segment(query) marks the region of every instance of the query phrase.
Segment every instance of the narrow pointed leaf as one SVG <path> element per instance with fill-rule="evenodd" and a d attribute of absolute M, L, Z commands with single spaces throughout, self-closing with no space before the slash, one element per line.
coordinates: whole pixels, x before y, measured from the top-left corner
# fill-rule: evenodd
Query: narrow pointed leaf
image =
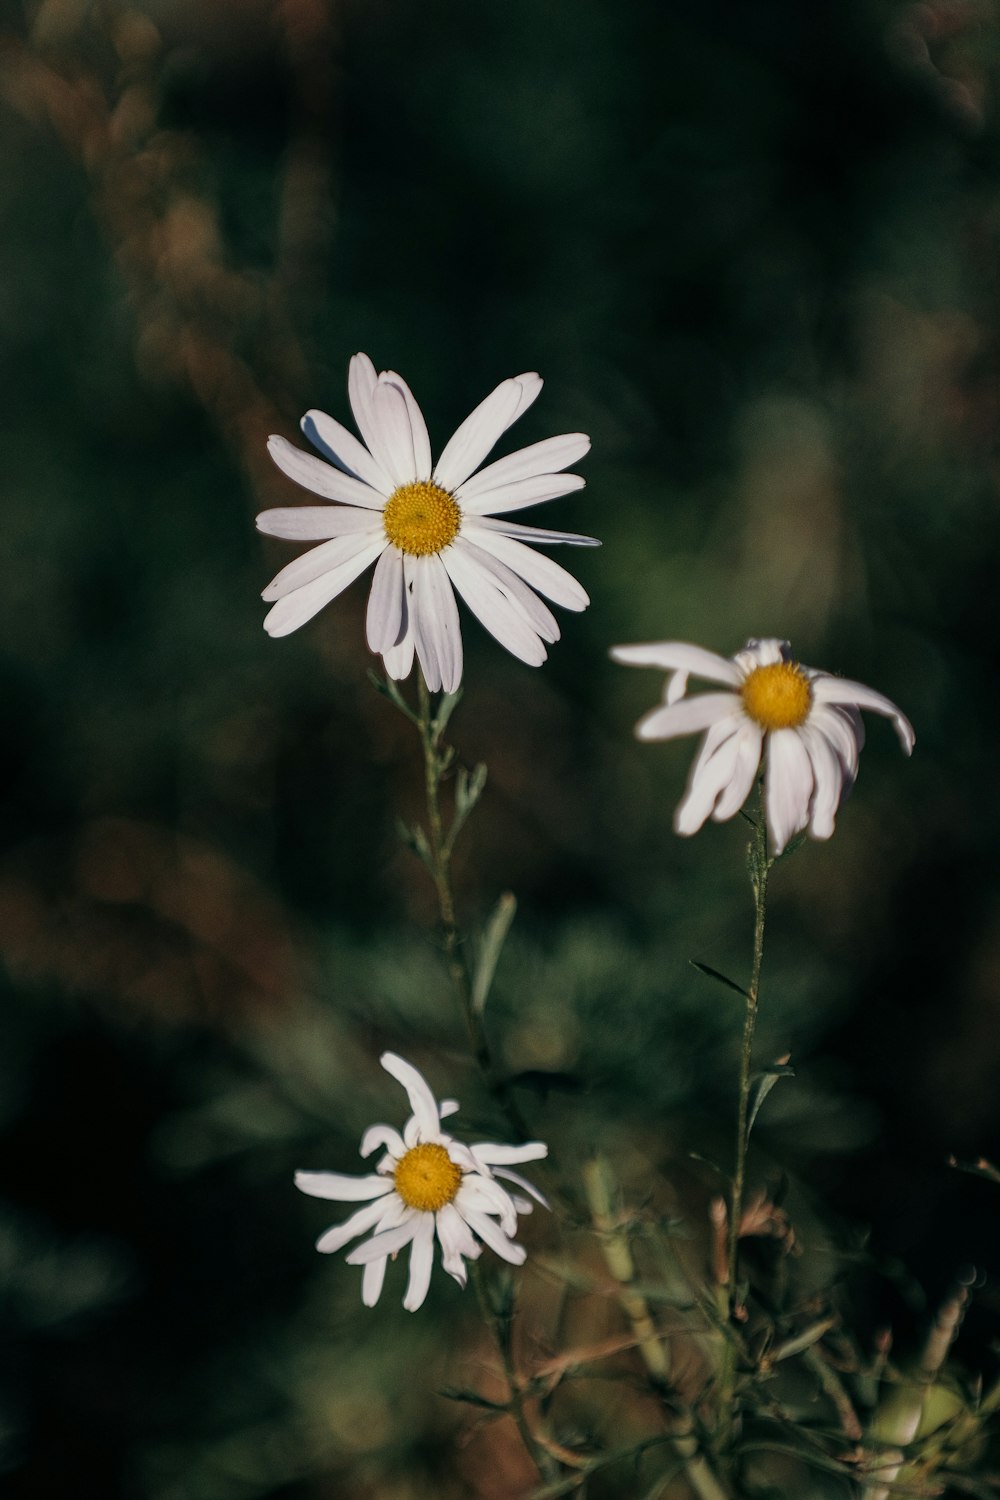
<path fill-rule="evenodd" d="M 783 1077 L 795 1077 L 794 1069 L 785 1065 L 776 1065 L 759 1076 L 752 1099 L 748 1117 L 746 1136 L 748 1142 L 758 1114 L 763 1104 L 778 1080 Z"/>
<path fill-rule="evenodd" d="M 472 999 L 474 1010 L 480 1015 L 484 1012 L 504 943 L 516 912 L 517 903 L 513 893 L 504 892 L 500 897 L 483 933 L 473 978 Z"/>
<path fill-rule="evenodd" d="M 739 995 L 744 999 L 748 998 L 747 991 L 734 981 L 717 970 L 706 964 L 692 959 L 688 961 L 697 971 L 727 988 Z"/>

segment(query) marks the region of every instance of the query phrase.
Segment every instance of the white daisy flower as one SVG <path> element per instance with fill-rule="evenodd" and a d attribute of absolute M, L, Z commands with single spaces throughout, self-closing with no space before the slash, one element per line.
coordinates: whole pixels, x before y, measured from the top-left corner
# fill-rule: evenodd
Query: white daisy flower
<path fill-rule="evenodd" d="M 373 1235 L 346 1255 L 347 1263 L 363 1265 L 362 1300 L 373 1307 L 380 1297 L 388 1259 L 411 1244 L 405 1308 L 415 1312 L 424 1302 L 430 1282 L 435 1235 L 440 1246 L 442 1267 L 463 1287 L 467 1279 L 465 1260 L 479 1258 L 484 1243 L 511 1264 L 523 1264 L 526 1252 L 514 1239 L 518 1215 L 532 1212 L 531 1198 L 547 1207 L 546 1199 L 510 1165 L 546 1157 L 548 1146 L 538 1141 L 516 1146 L 486 1143 L 463 1145 L 441 1130 L 441 1120 L 460 1108 L 454 1100 L 436 1101 L 420 1071 L 395 1054 L 386 1051 L 379 1061 L 406 1089 L 413 1112 L 401 1134 L 389 1125 L 375 1124 L 363 1134 L 360 1156 L 386 1148 L 372 1175 L 356 1177 L 327 1172 L 297 1171 L 294 1184 L 308 1195 L 340 1201 L 365 1201 L 367 1205 L 320 1237 L 315 1248 L 330 1254 L 368 1230 Z M 497 1179 L 512 1183 L 518 1191 L 507 1190 Z"/>
<path fill-rule="evenodd" d="M 561 472 L 589 452 L 590 439 L 581 433 L 552 437 L 478 468 L 502 435 L 538 397 L 543 381 L 533 372 L 504 381 L 461 424 L 434 465 L 425 420 L 407 384 L 394 372 L 377 373 L 367 354 L 351 359 L 348 386 L 351 406 L 363 443 L 332 417 L 314 409 L 302 419 L 303 432 L 329 463 L 300 450 L 278 435 L 268 439 L 270 456 L 293 481 L 334 504 L 264 511 L 256 520 L 261 532 L 293 540 L 322 542 L 281 570 L 262 595 L 276 602 L 263 623 L 272 636 L 285 636 L 309 620 L 372 564 L 376 563 L 367 610 L 366 638 L 392 678 L 406 678 L 416 655 L 430 690 L 456 691 L 462 676 L 462 646 L 455 589 L 489 632 L 516 657 L 535 667 L 546 659 L 545 643 L 559 639 L 559 625 L 539 594 L 572 611 L 584 610 L 589 595 L 565 569 L 524 543 L 598 545 L 596 538 L 515 524 L 507 514 L 583 488 L 584 478 Z"/>
<path fill-rule="evenodd" d="M 688 836 L 699 830 L 710 815 L 720 822 L 740 811 L 754 783 L 763 752 L 766 820 L 773 854 L 780 854 L 791 838 L 806 828 L 814 838 L 829 839 L 834 829 L 835 813 L 856 779 L 864 731 L 859 709 L 869 709 L 892 719 L 905 753 L 910 754 L 916 739 L 910 722 L 889 699 L 862 684 L 807 667 L 791 659 L 788 642 L 768 639 L 751 641 L 731 660 L 689 643 L 668 642 L 614 647 L 610 655 L 621 663 L 661 667 L 669 672 L 662 705 L 644 716 L 635 727 L 638 739 L 661 740 L 706 731 L 673 823 L 677 832 Z M 686 697 L 689 674 L 724 685 L 725 691 Z"/>

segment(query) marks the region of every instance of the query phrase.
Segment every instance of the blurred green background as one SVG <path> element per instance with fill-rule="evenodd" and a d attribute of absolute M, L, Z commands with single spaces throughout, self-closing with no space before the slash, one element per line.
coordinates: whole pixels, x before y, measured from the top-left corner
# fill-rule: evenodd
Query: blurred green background
<path fill-rule="evenodd" d="M 268 640 L 258 592 L 292 552 L 254 533 L 255 510 L 301 498 L 268 464 L 263 441 L 315 405 L 346 421 L 346 361 L 359 348 L 407 376 L 438 446 L 495 382 L 537 367 L 547 388 L 513 435 L 517 446 L 565 430 L 592 434 L 586 491 L 546 507 L 547 524 L 601 535 L 605 547 L 567 559 L 594 599 L 538 673 L 516 663 L 466 618 L 467 688 L 452 734 L 466 762 L 488 761 L 490 785 L 458 860 L 463 915 L 474 926 L 508 887 L 521 901 L 492 1012 L 497 1047 L 510 1069 L 566 1072 L 577 1090 L 524 1101 L 564 1178 L 600 1143 L 638 1194 L 660 1180 L 696 1218 L 712 1185 L 687 1152 L 727 1160 L 739 1016 L 686 960 L 746 972 L 751 920 L 739 821 L 681 842 L 670 831 L 693 746 L 636 746 L 630 728 L 661 682 L 607 662 L 614 641 L 687 638 L 728 654 L 752 634 L 789 636 L 800 659 L 874 684 L 906 709 L 919 741 L 906 764 L 886 723 L 872 720 L 858 788 L 830 845 L 808 845 L 776 874 L 765 978 L 761 1052 L 792 1055 L 798 1078 L 774 1092 L 759 1130 L 757 1170 L 789 1173 L 803 1212 L 855 1247 L 869 1229 L 874 1270 L 852 1291 L 862 1334 L 891 1322 L 903 1344 L 962 1264 L 983 1278 L 957 1352 L 970 1368 L 991 1371 L 1000 1318 L 997 1187 L 948 1168 L 947 1156 L 1000 1155 L 1000 917 L 997 648 L 1000 187 L 996 1 L 726 0 L 344 0 L 43 0 L 0 12 L 0 331 L 3 486 L 0 1114 L 0 1280 L 7 1352 L 0 1371 L 0 1462 L 4 1495 L 139 1500 L 512 1497 L 530 1481 L 502 1424 L 477 1428 L 434 1390 L 485 1378 L 474 1304 L 439 1280 L 418 1317 L 402 1312 L 398 1273 L 375 1313 L 360 1308 L 358 1272 L 311 1249 L 332 1215 L 291 1188 L 294 1167 L 351 1169 L 361 1128 L 402 1111 L 376 1057 L 392 1045 L 462 1100 L 467 1129 L 502 1130 L 473 1074 L 432 940 L 430 895 L 394 824 L 419 812 L 417 744 L 366 680 L 362 582 L 292 639 Z"/>

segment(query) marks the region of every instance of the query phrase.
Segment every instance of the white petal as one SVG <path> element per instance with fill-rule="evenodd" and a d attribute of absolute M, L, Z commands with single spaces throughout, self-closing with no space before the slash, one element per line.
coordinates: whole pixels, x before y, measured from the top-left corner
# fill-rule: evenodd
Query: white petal
<path fill-rule="evenodd" d="M 513 425 L 535 401 L 541 392 L 543 385 L 542 379 L 537 372 L 526 372 L 514 377 L 520 388 L 520 393 L 517 407 L 508 426 Z"/>
<path fill-rule="evenodd" d="M 412 429 L 405 397 L 401 389 L 381 375 L 373 393 L 373 411 L 381 441 L 382 460 L 396 487 L 408 484 L 417 479 Z"/>
<path fill-rule="evenodd" d="M 548 1148 L 544 1142 L 534 1141 L 519 1145 L 496 1144 L 486 1142 L 476 1143 L 470 1148 L 479 1159 L 488 1165 L 508 1165 L 547 1158 Z"/>
<path fill-rule="evenodd" d="M 414 462 L 414 471 L 413 478 L 420 480 L 429 480 L 432 472 L 432 455 L 430 442 L 423 414 L 408 385 L 396 372 L 388 371 L 382 378 L 398 387 L 404 397 L 409 418 Z"/>
<path fill-rule="evenodd" d="M 517 608 L 496 587 L 491 577 L 473 561 L 468 550 L 453 544 L 442 555 L 448 574 L 462 598 L 487 630 L 514 656 L 532 666 L 539 666 L 547 657 L 545 646 Z"/>
<path fill-rule="evenodd" d="M 611 647 L 610 654 L 613 660 L 623 664 L 658 667 L 668 670 L 680 670 L 707 680 L 737 687 L 743 681 L 742 675 L 732 661 L 695 645 L 673 641 Z"/>
<path fill-rule="evenodd" d="M 443 1119 L 458 1112 L 460 1108 L 459 1102 L 453 1099 L 443 1099 L 438 1102 L 438 1109 L 440 1118 Z"/>
<path fill-rule="evenodd" d="M 527 1257 L 524 1247 L 511 1241 L 497 1224 L 485 1214 L 470 1209 L 464 1216 L 469 1226 L 485 1243 L 505 1260 L 514 1265 L 521 1265 Z"/>
<path fill-rule="evenodd" d="M 405 614 L 403 555 L 397 547 L 388 544 L 379 558 L 374 571 L 366 616 L 366 637 L 370 649 L 380 653 L 390 649 L 398 643 L 404 628 Z"/>
<path fill-rule="evenodd" d="M 563 544 L 590 546 L 602 546 L 600 539 L 581 534 L 558 531 L 511 522 L 504 517 L 475 516 L 466 518 L 466 524 L 478 530 L 485 528 L 503 535 L 538 545 Z"/>
<path fill-rule="evenodd" d="M 825 675 L 814 678 L 811 683 L 814 701 L 818 703 L 846 705 L 872 710 L 892 719 L 902 746 L 907 755 L 911 754 L 915 741 L 915 733 L 909 721 L 891 700 L 872 689 L 853 681 Z"/>
<path fill-rule="evenodd" d="M 463 659 L 459 614 L 450 580 L 440 554 L 412 559 L 412 575 L 413 584 L 410 607 L 416 651 L 429 691 L 455 692 L 461 682 Z"/>
<path fill-rule="evenodd" d="M 783 660 L 791 660 L 790 644 L 786 641 L 778 638 L 749 639 L 742 650 L 735 655 L 733 659 L 744 677 L 760 666 L 776 664 Z"/>
<path fill-rule="evenodd" d="M 371 528 L 375 522 L 371 508 L 362 508 L 337 504 L 328 504 L 323 506 L 307 506 L 270 509 L 259 514 L 256 519 L 257 530 L 265 534 L 298 541 L 314 541 L 336 537 Z"/>
<path fill-rule="evenodd" d="M 377 518 L 373 519 L 368 511 L 369 525 L 364 530 L 344 536 L 335 537 L 312 548 L 285 566 L 262 592 L 262 598 L 269 601 L 280 599 L 320 577 L 334 573 L 342 567 L 349 566 L 361 554 L 368 554 L 362 568 L 370 561 L 372 544 L 377 542 L 379 552 L 387 545 L 384 532 Z M 351 581 L 358 573 L 353 571 L 347 581 Z"/>
<path fill-rule="evenodd" d="M 506 1232 L 512 1235 L 516 1232 L 517 1218 L 510 1195 L 500 1184 L 491 1178 L 466 1172 L 455 1200 L 455 1207 L 463 1214 L 469 1209 L 497 1216 Z"/>
<path fill-rule="evenodd" d="M 665 740 L 691 733 L 697 733 L 728 717 L 740 713 L 740 700 L 735 694 L 709 693 L 654 709 L 637 722 L 634 733 L 640 740 Z"/>
<path fill-rule="evenodd" d="M 412 630 L 407 629 L 398 644 L 390 650 L 382 653 L 383 663 L 388 676 L 395 680 L 402 680 L 409 676 L 412 669 L 414 654 L 414 641 Z"/>
<path fill-rule="evenodd" d="M 406 1149 L 402 1137 L 398 1131 L 391 1126 L 384 1124 L 375 1124 L 368 1128 L 363 1135 L 359 1151 L 362 1158 L 366 1158 L 380 1147 L 384 1147 L 397 1159 L 403 1155 Z"/>
<path fill-rule="evenodd" d="M 374 409 L 374 393 L 378 378 L 373 364 L 367 355 L 360 353 L 352 358 L 349 369 L 348 388 L 350 402 L 358 429 L 379 467 L 391 478 L 391 474 Z"/>
<path fill-rule="evenodd" d="M 807 722 L 798 731 L 812 762 L 814 785 L 809 826 L 811 835 L 818 839 L 828 839 L 834 831 L 835 815 L 840 803 L 843 781 L 843 767 L 838 755 L 824 735 Z"/>
<path fill-rule="evenodd" d="M 519 611 L 533 630 L 547 642 L 559 640 L 560 632 L 558 622 L 548 607 L 506 563 L 463 536 L 453 544 L 454 549 L 462 551 L 481 573 L 486 574 L 495 586 Z"/>
<path fill-rule="evenodd" d="M 392 1190 L 392 1184 L 383 1177 L 372 1175 L 359 1177 L 327 1172 L 297 1171 L 294 1179 L 296 1188 L 311 1196 L 340 1201 L 358 1201 L 375 1199 Z"/>
<path fill-rule="evenodd" d="M 281 436 L 272 435 L 268 440 L 268 450 L 274 462 L 293 481 L 312 492 L 342 503 L 368 509 L 383 510 L 386 498 L 375 489 L 310 454 L 298 449 Z"/>
<path fill-rule="evenodd" d="M 845 781 L 851 785 L 856 778 L 859 765 L 859 755 L 864 733 L 858 710 L 849 710 L 841 706 L 814 703 L 806 725 L 824 735 L 831 745 L 841 763 Z"/>
<path fill-rule="evenodd" d="M 802 739 L 794 729 L 781 729 L 768 734 L 765 786 L 766 818 L 774 856 L 780 854 L 792 837 L 807 826 L 814 783 L 812 765 Z"/>
<path fill-rule="evenodd" d="M 529 446 L 496 461 L 478 472 L 459 487 L 458 496 L 466 509 L 465 502 L 496 488 L 517 481 L 543 475 L 552 475 L 568 467 L 586 455 L 591 445 L 589 437 L 582 434 L 568 434 L 547 439 Z"/>
<path fill-rule="evenodd" d="M 583 477 L 575 474 L 557 474 L 536 476 L 493 488 L 479 494 L 474 498 L 467 498 L 464 489 L 459 499 L 463 512 L 470 515 L 493 515 L 505 513 L 535 505 L 582 489 L 586 482 Z"/>
<path fill-rule="evenodd" d="M 385 537 L 379 537 L 369 543 L 366 548 L 352 559 L 282 598 L 272 608 L 264 619 L 264 629 L 273 637 L 285 636 L 301 626 L 347 587 L 374 559 L 385 546 Z"/>
<path fill-rule="evenodd" d="M 447 444 L 435 468 L 434 478 L 445 489 L 453 492 L 475 470 L 519 413 L 524 393 L 518 380 L 507 380 L 497 387 L 463 422 Z"/>
<path fill-rule="evenodd" d="M 427 1082 L 416 1068 L 394 1053 L 386 1051 L 380 1058 L 381 1066 L 402 1085 L 407 1093 L 411 1109 L 420 1134 L 419 1138 L 425 1141 L 437 1141 L 440 1135 L 438 1107 Z"/>
<path fill-rule="evenodd" d="M 462 1257 L 476 1259 L 480 1253 L 480 1249 L 465 1221 L 452 1204 L 446 1204 L 436 1215 L 436 1230 L 442 1250 L 442 1264 L 453 1276 L 460 1271 L 464 1282 L 464 1268 L 461 1264 Z"/>
<path fill-rule="evenodd" d="M 345 1258 L 347 1263 L 363 1265 L 381 1257 L 395 1254 L 413 1240 L 421 1220 L 433 1218 L 432 1216 L 410 1211 L 409 1215 L 402 1223 L 374 1236 L 353 1249 Z"/>
<path fill-rule="evenodd" d="M 760 765 L 763 736 L 759 726 L 751 722 L 742 726 L 739 732 L 739 745 L 736 763 L 728 787 L 722 792 L 712 814 L 714 821 L 722 822 L 733 816 L 743 806 L 752 787 Z"/>
<path fill-rule="evenodd" d="M 674 828 L 679 835 L 690 836 L 700 829 L 715 807 L 719 798 L 728 787 L 738 762 L 741 726 L 739 720 L 733 717 L 718 722 L 710 728 L 705 744 L 692 769 L 685 796 L 677 807 L 674 818 Z"/>
<path fill-rule="evenodd" d="M 495 1171 L 497 1176 L 514 1183 L 521 1188 L 540 1204 L 545 1207 L 549 1207 L 547 1199 L 536 1187 L 521 1175 L 505 1167 L 497 1167 Z M 521 1205 L 522 1201 L 515 1198 L 514 1202 L 519 1214 L 528 1211 Z M 526 1207 L 530 1209 L 530 1203 Z"/>
<path fill-rule="evenodd" d="M 356 1212 L 346 1221 L 325 1231 L 316 1242 L 316 1249 L 322 1253 L 331 1253 L 339 1249 L 350 1240 L 367 1231 L 382 1218 L 384 1203 L 380 1200 L 364 1207 Z"/>
<path fill-rule="evenodd" d="M 428 1213 L 420 1217 L 413 1240 L 410 1256 L 408 1285 L 403 1304 L 405 1310 L 417 1311 L 425 1300 L 430 1282 L 433 1261 L 434 1217 Z"/>
<path fill-rule="evenodd" d="M 463 535 L 478 546 L 503 562 L 534 588 L 563 607 L 576 611 L 586 608 L 590 601 L 586 591 L 569 573 L 552 559 L 536 552 L 515 540 L 493 532 L 486 532 L 471 522 L 463 528 Z"/>
<path fill-rule="evenodd" d="M 300 424 L 306 438 L 335 462 L 341 465 L 384 496 L 391 494 L 393 487 L 390 477 L 363 444 L 345 427 L 326 413 L 313 409 L 306 413 Z"/>
<path fill-rule="evenodd" d="M 364 1268 L 362 1282 L 362 1301 L 365 1306 L 372 1307 L 377 1304 L 382 1290 L 388 1258 L 383 1256 L 379 1259 L 369 1262 Z"/>

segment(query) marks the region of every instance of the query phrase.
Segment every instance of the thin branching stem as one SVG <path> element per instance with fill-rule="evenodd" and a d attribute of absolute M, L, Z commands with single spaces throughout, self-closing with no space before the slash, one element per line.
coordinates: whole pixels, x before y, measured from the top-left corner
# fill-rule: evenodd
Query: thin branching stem
<path fill-rule="evenodd" d="M 446 965 L 457 1000 L 464 1015 L 474 1058 L 490 1093 L 505 1115 L 515 1135 L 522 1140 L 528 1139 L 528 1129 L 512 1096 L 509 1085 L 498 1071 L 492 1053 L 481 1009 L 474 1004 L 473 980 L 457 918 L 451 875 L 452 835 L 445 831 L 440 795 L 442 779 L 453 759 L 451 752 L 442 745 L 441 732 L 432 713 L 431 697 L 422 673 L 418 673 L 418 712 L 414 720 L 420 736 L 423 750 L 428 831 L 428 866 L 436 892 Z"/>

